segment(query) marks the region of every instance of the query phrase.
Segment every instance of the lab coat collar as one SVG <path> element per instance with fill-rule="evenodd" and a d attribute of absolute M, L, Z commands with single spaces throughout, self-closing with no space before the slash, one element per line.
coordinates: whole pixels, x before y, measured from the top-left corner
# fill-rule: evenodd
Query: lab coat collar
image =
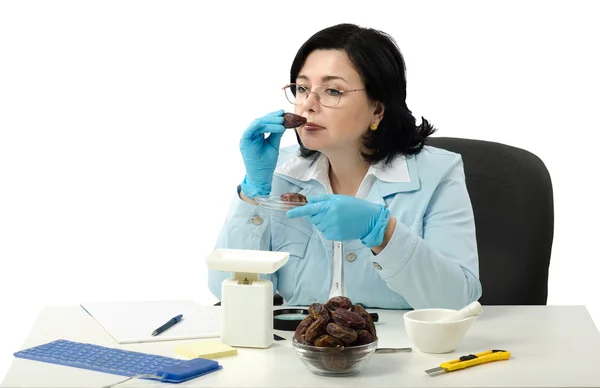
<path fill-rule="evenodd" d="M 383 161 L 370 166 L 366 176 L 373 175 L 376 179 L 367 197 L 372 202 L 385 204 L 384 198 L 395 193 L 412 191 L 420 189 L 420 182 L 415 155 L 401 156 L 395 158 L 389 166 L 384 166 Z M 325 155 L 318 153 L 316 158 L 303 158 L 298 155 L 293 156 L 276 170 L 276 175 L 302 188 L 301 195 L 312 195 L 314 185 L 308 183 L 315 180 L 324 186 L 328 180 L 329 163 Z"/>

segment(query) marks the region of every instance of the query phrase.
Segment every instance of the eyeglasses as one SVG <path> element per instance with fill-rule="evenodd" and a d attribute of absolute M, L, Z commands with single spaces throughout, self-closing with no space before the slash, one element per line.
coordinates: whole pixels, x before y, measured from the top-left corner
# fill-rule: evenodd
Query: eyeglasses
<path fill-rule="evenodd" d="M 287 100 L 294 105 L 301 105 L 304 103 L 311 93 L 314 93 L 317 100 L 323 107 L 332 107 L 338 105 L 342 96 L 346 93 L 357 91 L 366 90 L 365 88 L 348 90 L 340 90 L 334 86 L 326 85 L 321 85 L 313 91 L 306 85 L 292 83 L 283 87 Z"/>

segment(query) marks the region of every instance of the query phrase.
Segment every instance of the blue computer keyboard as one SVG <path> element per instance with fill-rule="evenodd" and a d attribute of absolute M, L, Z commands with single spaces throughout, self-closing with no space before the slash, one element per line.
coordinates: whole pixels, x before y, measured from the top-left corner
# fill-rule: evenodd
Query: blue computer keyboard
<path fill-rule="evenodd" d="M 15 357 L 86 369 L 124 376 L 149 375 L 155 375 L 160 381 L 173 382 L 180 382 L 222 369 L 217 361 L 198 358 L 183 360 L 149 354 L 106 347 L 96 345 L 65 340 L 57 340 L 52 342 L 27 349 L 14 353 Z"/>

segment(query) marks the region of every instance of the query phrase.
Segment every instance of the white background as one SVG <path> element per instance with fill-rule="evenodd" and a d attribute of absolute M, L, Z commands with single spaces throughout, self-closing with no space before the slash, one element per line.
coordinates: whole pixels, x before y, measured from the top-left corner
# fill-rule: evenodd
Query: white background
<path fill-rule="evenodd" d="M 598 326 L 600 322 L 600 286 L 597 281 L 598 257 L 597 145 L 600 75 L 598 6 L 594 1 L 400 2 L 354 2 L 214 2 L 210 11 L 205 2 L 167 1 L 0 1 L 0 314 L 0 377 L 5 374 L 44 304 L 77 304 L 83 301 L 189 299 L 212 305 L 216 300 L 208 291 L 203 256 L 212 250 L 233 192 L 245 173 L 237 145 L 242 131 L 255 118 L 280 108 L 291 110 L 280 89 L 288 81 L 291 62 L 299 46 L 317 30 L 343 21 L 384 30 L 396 39 L 407 61 L 408 105 L 418 119 L 423 115 L 439 129 L 437 135 L 493 140 L 527 149 L 540 156 L 550 170 L 555 192 L 555 238 L 550 270 L 548 304 L 586 304 Z M 296 142 L 291 132 L 285 135 L 283 145 Z"/>

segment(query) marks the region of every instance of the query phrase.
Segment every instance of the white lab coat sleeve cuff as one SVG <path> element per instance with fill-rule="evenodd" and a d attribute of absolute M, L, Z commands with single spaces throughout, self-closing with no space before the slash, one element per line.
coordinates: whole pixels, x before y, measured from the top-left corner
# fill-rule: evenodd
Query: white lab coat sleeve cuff
<path fill-rule="evenodd" d="M 386 281 L 399 273 L 406 264 L 412 257 L 419 242 L 419 237 L 411 231 L 401 222 L 397 220 L 394 232 L 390 240 L 384 249 L 377 255 L 373 255 L 372 259 L 376 268 L 381 268 L 380 273 L 381 278 Z"/>
<path fill-rule="evenodd" d="M 269 250 L 270 246 L 270 210 L 246 202 L 239 198 L 239 185 L 238 191 L 230 203 L 230 207 L 217 242 L 217 248 L 241 249 L 262 250 Z"/>
<path fill-rule="evenodd" d="M 240 186 L 234 196 L 230 204 L 229 210 L 217 240 L 216 249 L 270 250 L 270 210 L 245 202 L 239 196 Z M 209 288 L 216 297 L 220 300 L 221 296 L 221 285 L 224 280 L 232 277 L 232 273 L 209 269 L 208 274 Z M 277 278 L 275 273 L 271 275 L 261 275 L 261 278 L 272 280 L 274 287 L 274 292 L 277 288 Z"/>
<path fill-rule="evenodd" d="M 424 217 L 423 238 L 401 222 L 397 222 L 394 232 L 386 247 L 377 255 L 372 257 L 373 265 L 379 272 L 381 277 L 391 289 L 399 293 L 414 308 L 424 308 L 433 307 L 459 309 L 479 298 L 482 293 L 481 284 L 478 278 L 478 256 L 473 213 L 465 183 L 461 160 L 457 159 L 439 185 L 430 203 L 429 208 Z"/>
<path fill-rule="evenodd" d="M 471 272 L 469 268 L 458 261 L 444 256 L 438 252 L 422 239 L 403 224 L 398 222 L 393 235 L 386 247 L 377 255 L 372 256 L 373 264 L 389 287 L 403 296 L 412 308 L 440 308 L 459 309 L 476 300 L 481 296 L 481 285 L 476 275 Z M 476 254 L 464 254 L 468 257 Z"/>

